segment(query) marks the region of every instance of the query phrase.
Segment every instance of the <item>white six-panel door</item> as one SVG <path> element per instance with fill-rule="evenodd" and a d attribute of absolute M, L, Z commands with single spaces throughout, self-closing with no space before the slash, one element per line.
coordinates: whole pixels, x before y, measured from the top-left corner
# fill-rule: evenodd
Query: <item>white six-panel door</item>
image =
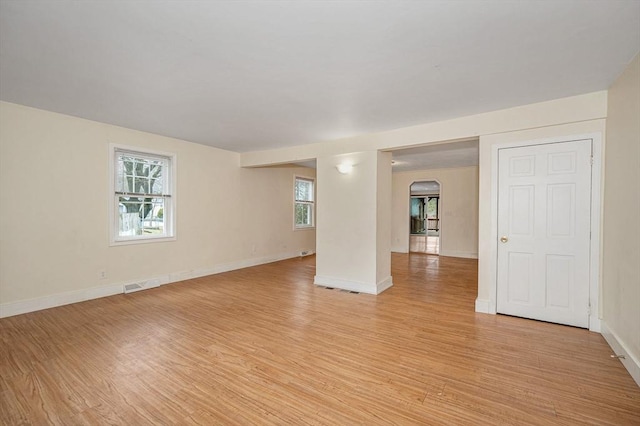
<path fill-rule="evenodd" d="M 588 328 L 589 324 L 589 313 L 591 169 L 592 140 L 588 139 L 549 144 L 500 149 L 498 153 L 498 230 L 497 311 L 501 313 L 546 321 Z"/>

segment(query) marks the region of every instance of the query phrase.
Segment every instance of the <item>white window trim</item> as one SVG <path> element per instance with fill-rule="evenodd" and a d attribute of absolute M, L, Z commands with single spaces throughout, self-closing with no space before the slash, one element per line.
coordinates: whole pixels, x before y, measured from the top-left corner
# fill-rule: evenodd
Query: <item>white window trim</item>
<path fill-rule="evenodd" d="M 109 246 L 115 246 L 164 242 L 176 240 L 177 192 L 176 180 L 177 172 L 177 157 L 175 153 L 166 152 L 140 147 L 111 143 L 109 145 L 109 200 L 108 204 L 109 210 Z M 146 154 L 166 157 L 170 159 L 171 163 L 170 171 L 171 205 L 171 209 L 169 213 L 169 217 L 166 222 L 166 235 L 158 236 L 149 236 L 125 239 L 117 238 L 116 233 L 119 228 L 118 223 L 118 217 L 116 214 L 115 191 L 115 168 L 116 150 L 122 150 L 136 152 L 143 155 Z"/>
<path fill-rule="evenodd" d="M 292 212 L 293 226 L 293 230 L 296 231 L 312 230 L 315 229 L 316 225 L 316 179 L 313 177 L 304 176 L 300 175 L 294 175 L 293 182 L 293 207 Z M 312 208 L 312 225 L 296 225 L 296 204 L 300 202 L 296 200 L 296 183 L 297 179 L 311 181 L 313 185 L 313 201 L 309 202 L 302 202 L 306 204 L 311 204 Z"/>

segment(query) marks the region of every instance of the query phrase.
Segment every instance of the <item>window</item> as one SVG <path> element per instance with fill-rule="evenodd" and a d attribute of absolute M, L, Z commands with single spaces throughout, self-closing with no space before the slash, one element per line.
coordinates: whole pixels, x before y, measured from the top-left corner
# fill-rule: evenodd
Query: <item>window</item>
<path fill-rule="evenodd" d="M 437 219 L 438 217 L 438 207 L 439 199 L 438 195 L 433 197 L 427 197 L 426 207 L 427 211 L 427 218 L 432 219 Z"/>
<path fill-rule="evenodd" d="M 295 177 L 294 200 L 294 219 L 295 229 L 314 228 L 314 180 L 309 178 Z"/>
<path fill-rule="evenodd" d="M 174 238 L 174 233 L 173 170 L 175 163 L 175 157 L 169 154 L 159 154 L 112 146 L 113 157 L 112 170 L 113 195 L 112 216 L 112 243 L 151 241 L 161 239 Z"/>

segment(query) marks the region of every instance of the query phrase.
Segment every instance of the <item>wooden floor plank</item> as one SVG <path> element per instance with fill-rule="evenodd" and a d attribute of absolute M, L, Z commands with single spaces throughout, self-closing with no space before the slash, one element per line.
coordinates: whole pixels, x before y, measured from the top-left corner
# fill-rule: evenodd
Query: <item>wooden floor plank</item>
<path fill-rule="evenodd" d="M 474 313 L 477 284 L 477 261 L 420 254 L 394 254 L 392 260 L 394 287 L 377 296 L 330 290 L 312 285 L 315 272 L 314 257 L 289 260 L 182 282 L 138 293 L 119 295 L 0 320 L 0 424 L 194 424 L 298 424 L 302 425 L 399 424 L 465 425 L 490 424 L 544 425 L 559 424 L 640 425 L 640 390 L 618 360 L 610 358 L 611 350 L 599 334 L 575 328 L 505 316 Z"/>

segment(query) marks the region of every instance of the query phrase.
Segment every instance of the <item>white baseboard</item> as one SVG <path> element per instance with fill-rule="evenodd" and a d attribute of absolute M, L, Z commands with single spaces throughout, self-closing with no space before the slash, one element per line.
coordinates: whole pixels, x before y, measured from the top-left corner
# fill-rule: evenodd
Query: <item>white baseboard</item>
<path fill-rule="evenodd" d="M 379 282 L 378 282 L 376 287 L 377 289 L 377 293 L 375 294 L 379 294 L 393 286 L 393 281 L 391 276 L 389 276 Z"/>
<path fill-rule="evenodd" d="M 495 312 L 491 312 L 490 305 L 491 307 L 491 301 L 487 299 L 481 299 L 477 298 L 475 302 L 475 312 L 482 313 L 493 314 L 491 313 L 495 314 Z"/>
<path fill-rule="evenodd" d="M 171 274 L 169 282 L 177 282 L 230 271 L 274 262 L 297 257 L 300 257 L 300 250 L 295 252 L 290 252 L 273 255 L 247 259 L 217 265 L 210 267 L 178 272 Z"/>
<path fill-rule="evenodd" d="M 124 293 L 124 285 L 144 281 L 162 285 L 229 271 L 283 260 L 300 256 L 300 251 L 296 251 L 226 263 L 207 268 L 172 273 L 164 275 L 125 281 L 102 286 L 54 294 L 31 299 L 0 304 L 0 318 L 8 317 L 74 303 L 120 294 Z"/>
<path fill-rule="evenodd" d="M 0 304 L 0 318 L 8 317 L 21 314 L 79 302 L 118 294 L 123 292 L 123 284 L 111 284 L 109 285 L 55 294 L 32 299 L 18 301 Z"/>
<path fill-rule="evenodd" d="M 465 258 L 478 259 L 478 253 L 466 252 L 462 251 L 450 250 L 440 250 L 438 254 L 441 256 Z M 391 252 L 398 253 L 410 253 L 407 247 L 396 246 L 391 248 Z"/>
<path fill-rule="evenodd" d="M 407 247 L 402 246 L 397 246 L 395 247 L 391 247 L 391 250 L 389 251 L 396 253 L 409 253 L 409 251 Z"/>
<path fill-rule="evenodd" d="M 478 253 L 465 252 L 461 251 L 451 250 L 440 250 L 439 254 L 440 256 L 453 257 L 465 258 L 478 259 Z"/>
<path fill-rule="evenodd" d="M 393 285 L 391 275 L 378 283 L 370 283 L 323 276 L 316 275 L 314 278 L 314 284 L 320 286 L 338 288 L 340 289 L 375 295 L 380 293 L 389 288 Z"/>
<path fill-rule="evenodd" d="M 600 320 L 601 333 L 613 351 L 615 355 L 621 355 L 625 358 L 620 360 L 636 383 L 640 386 L 640 360 L 633 355 L 627 348 L 625 344 L 614 331 L 609 328 L 604 320 Z"/>

